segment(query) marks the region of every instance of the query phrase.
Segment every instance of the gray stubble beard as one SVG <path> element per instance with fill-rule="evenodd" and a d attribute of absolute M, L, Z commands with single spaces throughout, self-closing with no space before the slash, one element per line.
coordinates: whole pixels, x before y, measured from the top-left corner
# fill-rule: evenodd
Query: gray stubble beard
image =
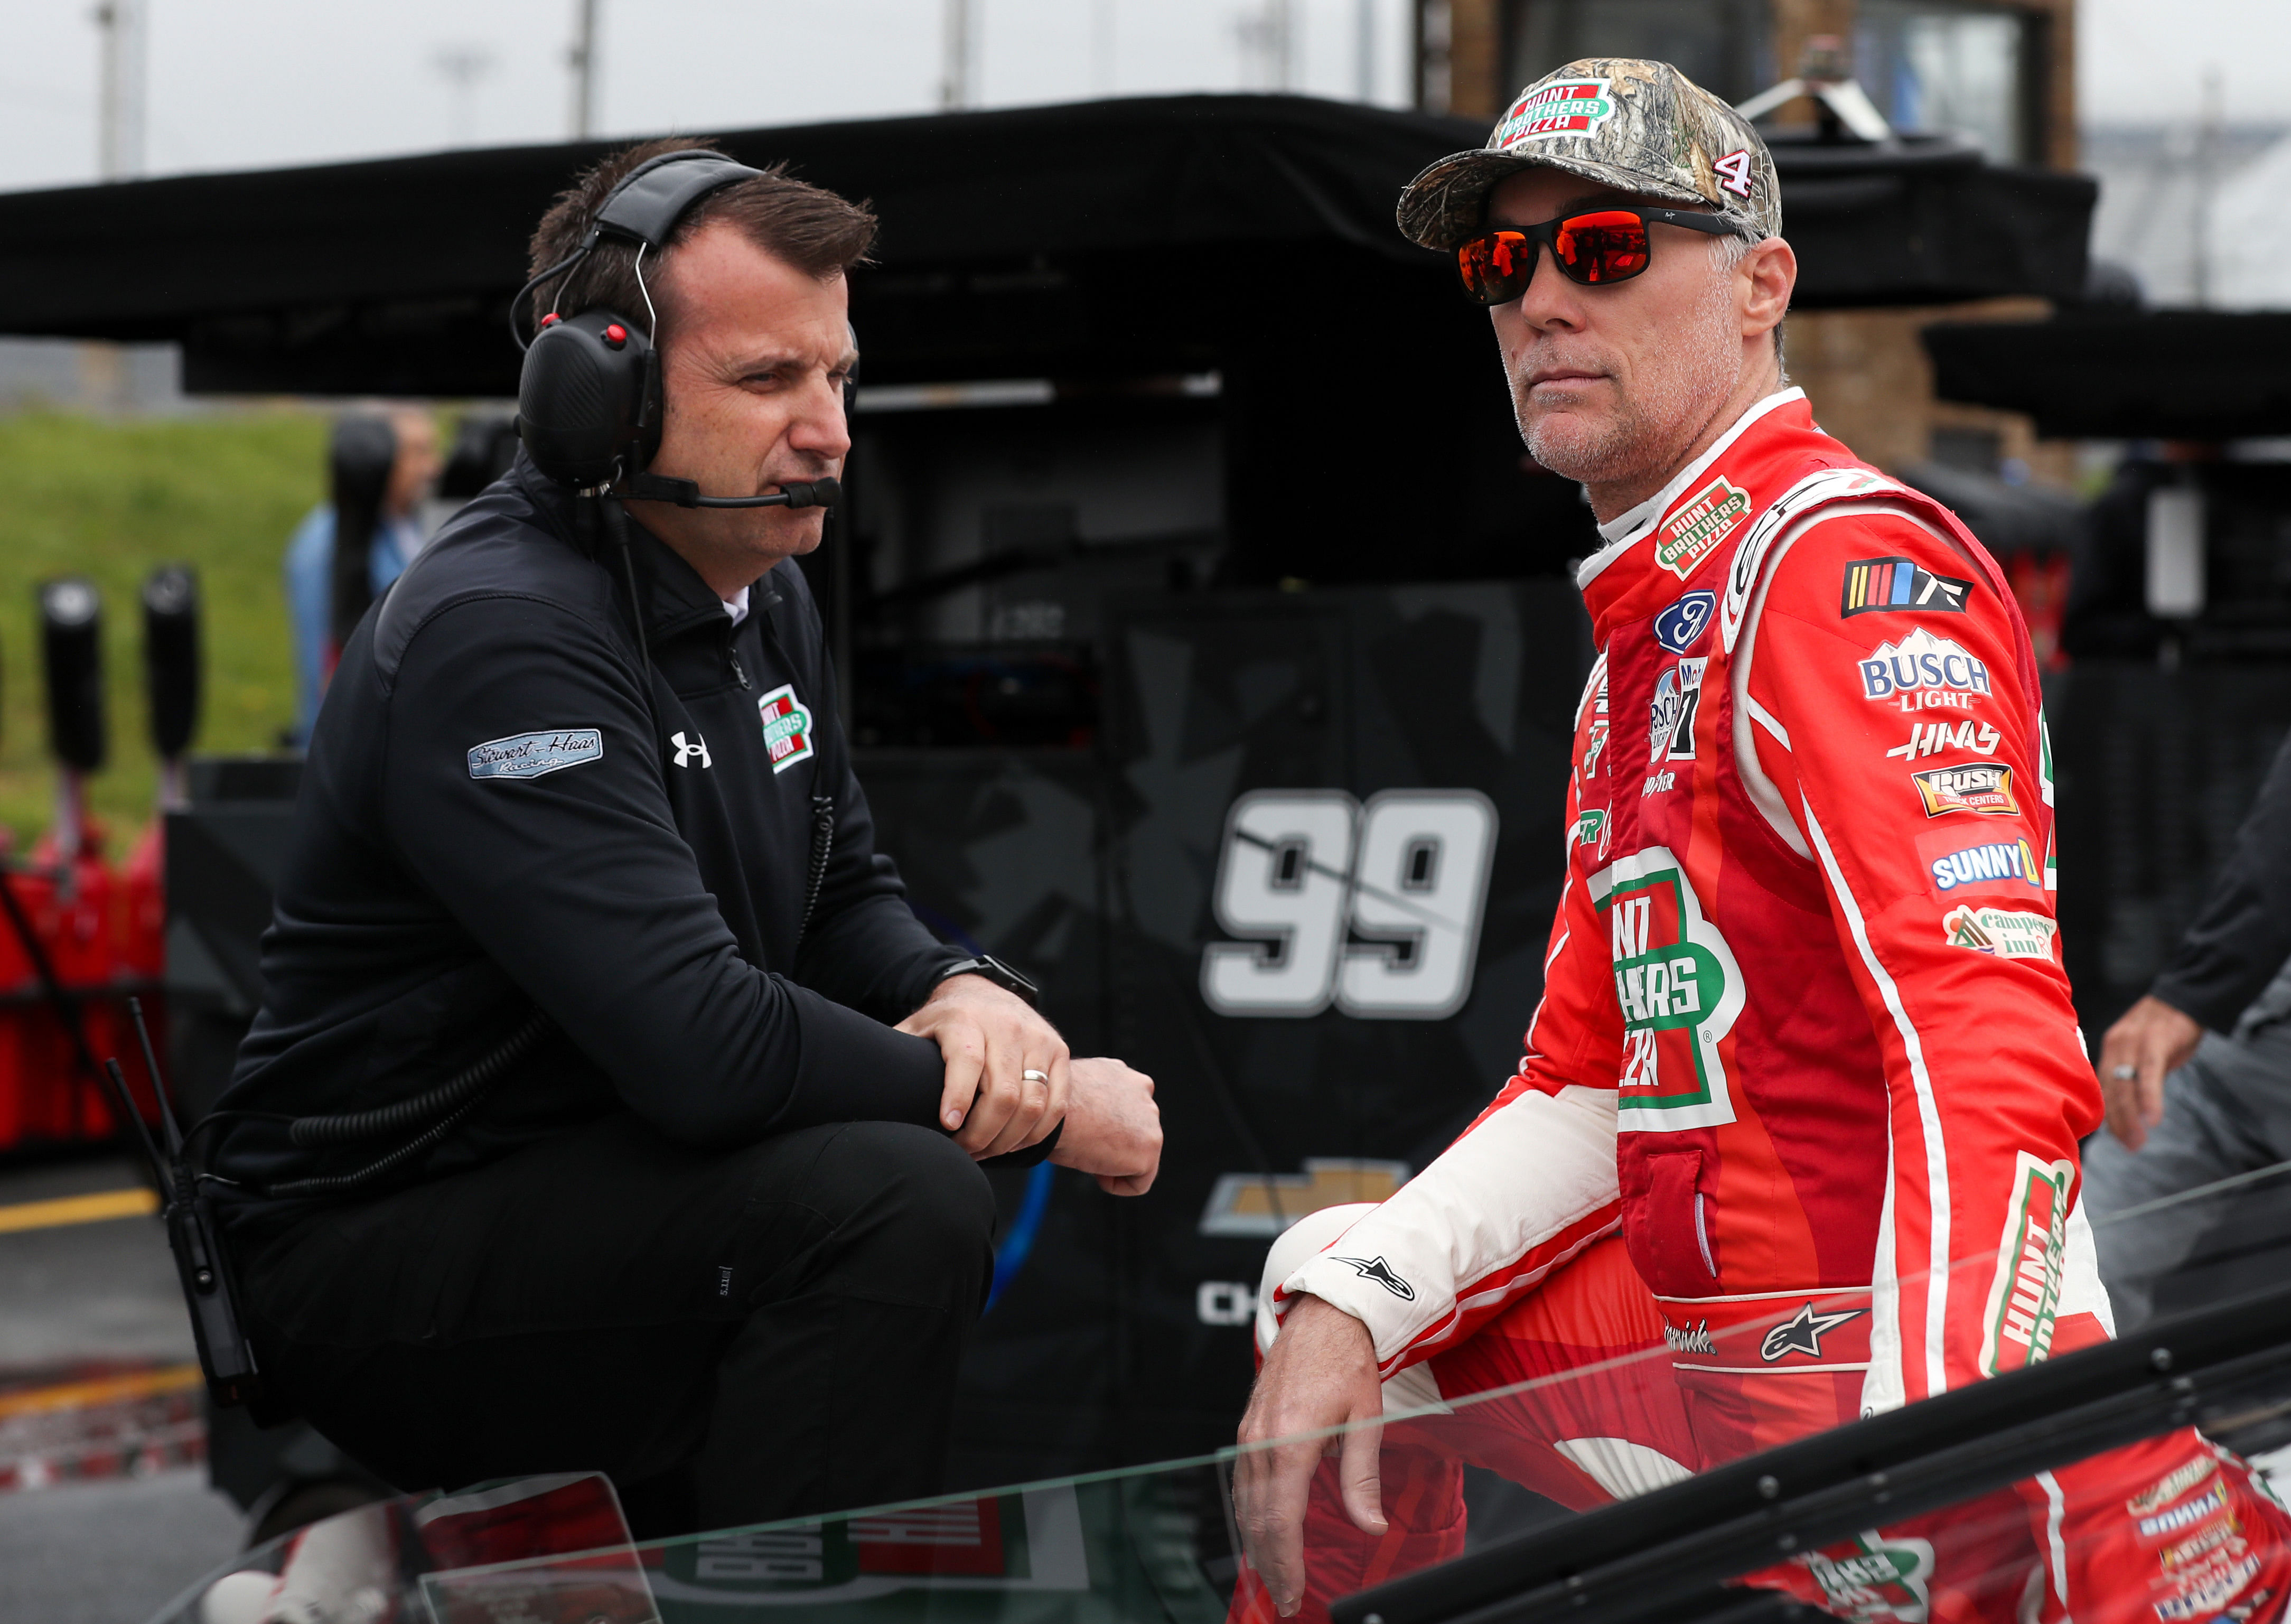
<path fill-rule="evenodd" d="M 1679 341 L 1692 345 L 1692 360 L 1679 371 L 1660 374 L 1652 389 L 1622 398 L 1617 417 L 1588 445 L 1572 436 L 1562 439 L 1551 433 L 1548 418 L 1530 419 L 1525 392 L 1515 375 L 1510 380 L 1516 422 L 1530 455 L 1555 473 L 1589 486 L 1645 477 L 1676 461 L 1735 386 L 1740 366 L 1740 338 L 1734 328 L 1730 275 L 1713 276 L 1705 298 L 1684 323 Z"/>

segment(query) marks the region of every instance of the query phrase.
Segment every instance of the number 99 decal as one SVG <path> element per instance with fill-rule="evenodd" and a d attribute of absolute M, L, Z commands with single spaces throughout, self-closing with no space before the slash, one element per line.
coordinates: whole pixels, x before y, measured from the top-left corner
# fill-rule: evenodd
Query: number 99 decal
<path fill-rule="evenodd" d="M 1226 933 L 1258 940 L 1210 943 L 1203 952 L 1201 992 L 1210 1009 L 1226 1016 L 1306 1017 L 1334 1005 L 1346 1015 L 1367 1019 L 1441 1019 L 1460 1009 L 1469 994 L 1498 822 L 1493 804 L 1474 790 L 1379 792 L 1363 807 L 1343 791 L 1252 791 L 1230 808 L 1212 901 L 1217 923 Z"/>

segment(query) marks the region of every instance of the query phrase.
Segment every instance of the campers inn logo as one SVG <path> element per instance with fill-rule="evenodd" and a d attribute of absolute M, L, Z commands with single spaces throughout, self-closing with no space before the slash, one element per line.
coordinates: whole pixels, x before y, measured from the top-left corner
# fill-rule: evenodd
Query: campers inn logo
<path fill-rule="evenodd" d="M 1616 105 L 1609 93 L 1611 81 L 1605 79 L 1561 80 L 1538 86 L 1515 102 L 1499 125 L 1490 144 L 1491 149 L 1507 150 L 1520 141 L 1557 136 L 1576 136 L 1588 133 L 1613 114 Z"/>

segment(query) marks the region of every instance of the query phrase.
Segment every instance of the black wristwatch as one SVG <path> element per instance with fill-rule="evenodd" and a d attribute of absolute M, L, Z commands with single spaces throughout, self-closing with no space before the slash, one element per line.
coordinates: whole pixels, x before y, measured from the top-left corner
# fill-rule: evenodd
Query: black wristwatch
<path fill-rule="evenodd" d="M 939 982 L 958 975 L 975 975 L 984 977 L 1013 993 L 1031 1006 L 1039 1007 L 1039 989 L 1035 984 L 1009 964 L 991 955 L 981 955 L 956 962 L 944 970 L 938 977 Z"/>

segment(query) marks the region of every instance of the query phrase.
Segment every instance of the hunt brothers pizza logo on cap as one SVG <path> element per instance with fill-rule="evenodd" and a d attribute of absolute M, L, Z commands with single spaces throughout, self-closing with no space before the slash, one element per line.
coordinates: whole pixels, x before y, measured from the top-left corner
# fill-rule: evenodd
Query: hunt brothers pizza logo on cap
<path fill-rule="evenodd" d="M 1505 150 L 1523 141 L 1555 136 L 1571 136 L 1588 133 L 1612 114 L 1616 105 L 1608 93 L 1611 81 L 1604 79 L 1553 81 L 1538 85 L 1520 97 L 1499 123 L 1489 147 Z"/>
<path fill-rule="evenodd" d="M 1736 959 L 1717 928 L 1707 920 L 1676 857 L 1667 848 L 1652 846 L 1624 858 L 1592 877 L 1589 887 L 1596 905 L 1609 923 L 1617 995 L 1624 1026 L 1624 1062 L 1620 1084 L 1620 1124 L 1626 1130 L 1660 1131 L 1717 1125 L 1735 1121 L 1721 1043 L 1743 1007 L 1744 993 Z"/>
<path fill-rule="evenodd" d="M 1722 474 L 1692 497 L 1661 526 L 1655 557 L 1657 562 L 1683 580 L 1689 578 L 1703 559 L 1720 545 L 1748 518 L 1751 504 L 1748 493 L 1732 486 Z"/>

